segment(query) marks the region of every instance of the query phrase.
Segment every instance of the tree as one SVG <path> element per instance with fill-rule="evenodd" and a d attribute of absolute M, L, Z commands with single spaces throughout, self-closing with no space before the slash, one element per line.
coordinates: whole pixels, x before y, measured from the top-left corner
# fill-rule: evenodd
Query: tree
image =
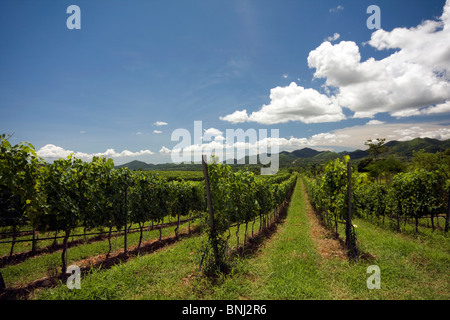
<path fill-rule="evenodd" d="M 367 167 L 374 162 L 373 158 L 364 158 L 366 159 L 362 159 L 358 164 L 357 169 L 358 167 L 358 172 L 362 173 L 363 172 L 368 172 Z"/>
<path fill-rule="evenodd" d="M 387 150 L 386 146 L 384 146 L 386 138 L 377 138 L 376 140 L 372 140 L 370 139 L 365 142 L 365 145 L 369 147 L 369 149 L 367 151 L 370 155 L 374 157 L 374 159 L 378 159 L 379 156 L 383 153 L 387 151 Z"/>
<path fill-rule="evenodd" d="M 384 176 L 386 180 L 396 174 L 405 171 L 406 165 L 401 161 L 393 157 L 387 157 L 389 158 L 374 161 L 374 162 L 366 167 L 366 169 L 369 173 L 369 175 L 378 180 L 380 176 Z"/>

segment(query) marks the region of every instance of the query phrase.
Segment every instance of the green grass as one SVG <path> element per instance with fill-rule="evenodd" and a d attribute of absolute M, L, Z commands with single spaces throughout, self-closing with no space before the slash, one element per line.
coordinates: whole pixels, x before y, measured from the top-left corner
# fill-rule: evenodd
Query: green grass
<path fill-rule="evenodd" d="M 432 241 L 422 241 L 419 236 L 417 239 L 377 226 L 366 220 L 360 219 L 354 219 L 353 223 L 357 225 L 357 236 L 360 250 L 367 258 L 362 258 L 357 264 L 346 261 L 331 260 L 327 263 L 322 265 L 322 270 L 335 284 L 334 288 L 335 298 L 341 298 L 340 292 L 344 292 L 347 299 L 450 299 L 450 244 L 449 239 L 442 236 L 439 247 Z M 360 281 L 369 277 L 366 273 L 367 269 L 371 265 L 376 265 L 380 267 L 381 273 L 381 289 L 367 289 L 366 281 Z M 344 230 L 340 229 L 340 234 L 344 234 Z"/>
<path fill-rule="evenodd" d="M 26 242 L 18 242 L 14 244 L 13 254 L 24 253 L 31 251 L 32 246 L 31 243 L 32 236 L 30 233 L 29 235 L 21 236 L 16 237 L 16 240 L 31 240 Z M 48 232 L 41 233 L 37 235 L 37 239 L 36 246 L 37 250 L 45 248 L 52 245 L 55 241 L 53 239 L 45 240 L 39 240 L 39 238 L 47 238 L 54 237 L 55 233 L 54 231 Z M 9 256 L 11 247 L 11 243 L 0 243 L 0 257 Z M 87 230 L 86 233 L 87 234 L 91 233 L 108 232 L 108 228 L 100 228 L 97 230 Z M 83 227 L 75 228 L 71 233 L 73 235 L 81 235 L 84 231 Z M 170 221 L 168 215 L 163 219 L 162 223 L 174 222 L 177 219 L 171 216 Z M 73 237 L 71 236 L 69 239 L 69 243 L 73 240 L 85 239 L 81 236 Z M 0 239 L 0 241 L 11 241 L 13 240 L 12 236 Z M 135 229 L 139 227 L 137 223 L 132 224 L 130 229 Z M 56 244 L 62 244 L 63 238 L 56 239 Z M 21 229 L 26 231 L 30 230 L 30 226 L 25 226 Z M 87 241 L 88 240 L 96 237 L 96 235 L 86 236 Z M 3 232 L 9 232 L 13 229 L 5 227 Z M 57 237 L 64 236 L 64 232 L 60 231 L 57 235 Z M 146 222 L 146 226 L 148 226 L 149 222 Z M 113 232 L 118 229 L 113 228 Z M 182 220 L 186 219 L 184 216 Z"/>
<path fill-rule="evenodd" d="M 450 238 L 441 231 L 432 232 L 431 229 L 421 228 L 418 234 L 407 228 L 406 232 L 398 233 L 388 224 L 380 225 L 378 221 L 370 221 L 366 219 L 353 219 L 352 223 L 357 226 L 356 230 L 359 250 L 362 254 L 359 262 L 337 259 L 330 259 L 320 265 L 322 271 L 326 276 L 331 284 L 332 299 L 424 299 L 428 300 L 443 299 L 450 299 Z M 381 273 L 381 288 L 369 290 L 366 281 L 371 274 L 367 274 L 367 268 L 371 265 L 379 266 Z M 339 225 L 339 233 L 344 240 L 345 236 L 344 225 Z"/>
<path fill-rule="evenodd" d="M 89 274 L 83 277 L 81 281 L 81 290 L 68 290 L 64 283 L 53 289 L 48 289 L 37 292 L 36 299 L 179 299 L 190 296 L 189 291 L 189 281 L 193 281 L 189 275 L 193 274 L 198 266 L 198 260 L 191 253 L 201 246 L 201 236 L 183 239 L 175 245 L 171 245 L 161 251 L 146 255 L 137 257 L 125 263 L 118 264 L 107 270 L 94 270 Z"/>
<path fill-rule="evenodd" d="M 26 284 L 34 280 L 57 274 L 61 269 L 61 250 L 49 254 L 45 254 L 30 258 L 18 264 L 6 266 L 1 269 L 4 280 L 7 287 L 14 287 Z M 68 265 L 80 260 L 94 256 L 107 253 L 109 249 L 109 244 L 107 239 L 73 247 L 68 249 Z M 117 251 L 124 248 L 124 237 L 121 235 L 116 236 L 112 234 L 111 241 L 112 249 Z M 139 243 L 140 232 L 135 232 L 127 235 L 127 246 L 130 247 Z M 144 231 L 145 240 L 155 239 L 159 238 L 159 230 L 152 230 L 147 233 Z M 162 229 L 162 236 L 174 236 L 174 226 Z M 180 224 L 180 228 L 187 227 L 188 223 Z M 191 229 L 193 225 L 191 222 Z"/>

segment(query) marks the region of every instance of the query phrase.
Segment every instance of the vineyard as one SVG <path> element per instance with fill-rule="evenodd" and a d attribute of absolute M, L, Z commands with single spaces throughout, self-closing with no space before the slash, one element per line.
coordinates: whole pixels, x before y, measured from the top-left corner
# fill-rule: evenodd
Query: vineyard
<path fill-rule="evenodd" d="M 112 247 L 111 239 L 113 232 L 123 234 L 124 253 L 127 254 L 127 237 L 134 224 L 139 232 L 138 251 L 141 246 L 145 229 L 159 229 L 159 242 L 162 236 L 163 222 L 171 218 L 175 219 L 176 225 L 174 230 L 175 238 L 179 239 L 180 223 L 182 218 L 189 222 L 189 233 L 192 220 L 199 219 L 201 225 L 209 225 L 202 218 L 202 213 L 207 212 L 206 204 L 205 183 L 195 175 L 193 181 L 172 179 L 168 180 L 157 173 L 150 172 L 132 171 L 126 168 L 114 169 L 113 160 L 100 157 L 95 157 L 88 163 L 70 156 L 66 159 L 59 159 L 50 164 L 38 159 L 32 146 L 25 144 L 11 146 L 6 139 L 2 139 L 2 177 L 1 208 L 1 220 L 3 228 L 12 230 L 1 234 L 5 238 L 9 237 L 13 239 L 0 241 L 4 244 L 10 244 L 9 255 L 1 260 L 4 265 L 13 264 L 15 259 L 14 248 L 17 243 L 30 242 L 31 248 L 28 257 L 37 251 L 37 241 L 48 240 L 62 238 L 61 263 L 61 273 L 66 274 L 69 238 L 106 234 L 108 242 L 107 259 L 111 253 Z M 220 263 L 216 255 L 212 262 L 207 252 L 209 248 L 205 246 L 202 261 L 208 267 L 222 267 L 228 242 L 223 236 L 234 223 L 239 231 L 240 224 L 246 225 L 244 245 L 247 241 L 247 226 L 252 221 L 252 235 L 256 217 L 260 219 L 260 228 L 267 228 L 270 220 L 274 220 L 284 206 L 295 182 L 295 177 L 288 174 L 258 179 L 255 174 L 247 171 L 233 172 L 229 166 L 212 164 L 209 168 L 212 179 L 212 195 L 216 212 L 214 218 L 217 228 L 216 234 L 222 241 Z M 239 236 L 236 232 L 237 246 L 239 248 Z M 55 233 L 54 237 L 46 236 Z M 63 236 L 57 237 L 61 232 Z"/>
<path fill-rule="evenodd" d="M 137 171 L 121 168 L 115 169 L 112 159 L 97 156 L 87 163 L 71 156 L 48 163 L 38 157 L 32 145 L 25 143 L 13 145 L 2 135 L 0 159 L 0 263 L 1 285 L 0 298 L 11 299 L 310 299 L 368 299 L 413 298 L 448 299 L 449 285 L 450 246 L 448 238 L 449 208 L 447 169 L 429 170 L 416 168 L 396 174 L 384 182 L 375 179 L 351 166 L 349 156 L 329 162 L 319 170 L 288 173 L 284 171 L 272 176 L 260 176 L 244 168 L 238 169 L 209 160 L 202 173 Z M 370 265 L 381 265 L 383 290 L 368 290 L 366 286 L 366 268 Z M 69 290 L 65 283 L 70 265 L 78 265 L 82 270 L 82 290 Z"/>
<path fill-rule="evenodd" d="M 349 162 L 349 158 L 345 158 L 343 162 L 338 159 L 327 164 L 322 175 L 316 179 L 305 178 L 306 186 L 312 203 L 318 213 L 329 227 L 334 222 L 337 234 L 337 228 L 338 220 L 345 219 L 345 212 L 348 208 L 348 197 L 352 198 L 352 207 L 355 216 L 370 219 L 382 219 L 384 224 L 386 218 L 396 221 L 396 231 L 401 232 L 401 223 L 406 225 L 409 220 L 413 220 L 416 234 L 419 230 L 419 219 L 430 219 L 432 230 L 435 231 L 435 219 L 444 218 L 444 232 L 447 233 L 449 228 L 449 208 L 448 204 L 450 200 L 448 174 L 443 170 L 428 171 L 424 169 L 416 169 L 394 175 L 390 184 L 380 183 L 371 180 L 366 174 L 358 172 L 349 178 L 346 166 Z M 348 194 L 347 189 L 349 185 L 353 186 L 352 192 Z"/>

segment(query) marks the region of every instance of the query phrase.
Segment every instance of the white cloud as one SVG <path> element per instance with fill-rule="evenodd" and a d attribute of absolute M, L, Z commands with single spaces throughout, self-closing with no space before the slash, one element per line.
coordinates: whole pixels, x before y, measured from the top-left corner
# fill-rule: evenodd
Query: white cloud
<path fill-rule="evenodd" d="M 260 110 L 248 114 L 246 110 L 236 111 L 219 119 L 235 123 L 254 121 L 263 124 L 285 123 L 291 121 L 298 121 L 307 123 L 335 122 L 345 119 L 342 108 L 347 108 L 354 112 L 353 118 L 373 118 L 376 114 L 384 112 L 399 118 L 450 112 L 450 0 L 447 0 L 441 17 L 431 20 L 424 21 L 416 27 L 408 28 L 396 28 L 391 31 L 379 30 L 373 32 L 369 41 L 365 43 L 378 50 L 396 50 L 379 61 L 372 57 L 362 62 L 358 45 L 352 41 L 343 41 L 333 45 L 330 41 L 339 39 L 338 33 L 310 52 L 307 61 L 310 68 L 315 69 L 314 78 L 326 79 L 322 94 L 316 90 L 304 88 L 293 83 L 285 87 L 277 87 L 270 90 L 270 104 L 261 106 Z M 333 13 L 344 9 L 342 5 L 329 10 Z M 368 122 L 371 126 L 377 122 Z"/>
<path fill-rule="evenodd" d="M 217 141 L 213 141 L 206 143 L 190 145 L 182 149 L 174 149 L 173 152 L 177 154 L 182 151 L 193 156 L 203 154 L 207 154 L 214 151 L 219 157 L 221 161 L 224 160 L 222 156 L 226 155 L 231 150 L 233 154 L 239 158 L 239 154 L 251 155 L 266 149 L 267 146 L 271 146 L 278 145 L 279 151 L 288 150 L 296 150 L 307 147 L 319 150 L 332 150 L 337 147 L 349 150 L 356 149 L 367 149 L 364 143 L 368 140 L 377 137 L 400 141 L 411 140 L 418 137 L 428 137 L 442 140 L 446 139 L 450 139 L 450 128 L 439 123 L 403 123 L 387 124 L 380 122 L 375 125 L 363 125 L 344 128 L 328 132 L 324 132 L 312 135 L 308 137 L 298 137 L 280 138 L 270 137 L 252 141 L 240 141 L 229 144 Z M 159 152 L 168 154 L 173 151 L 163 147 Z"/>
<path fill-rule="evenodd" d="M 166 122 L 160 121 L 158 121 L 154 123 L 154 125 L 159 126 L 164 126 L 169 124 Z"/>
<path fill-rule="evenodd" d="M 195 155 L 199 155 L 212 152 L 213 151 L 219 152 L 219 154 L 225 154 L 231 150 L 232 151 L 238 153 L 244 151 L 255 154 L 259 151 L 263 150 L 267 150 L 267 147 L 278 145 L 279 150 L 291 150 L 300 149 L 306 147 L 314 147 L 321 148 L 321 146 L 329 146 L 343 144 L 349 136 L 347 134 L 330 132 L 332 133 L 322 133 L 316 134 L 308 138 L 298 138 L 294 137 L 284 138 L 267 137 L 256 141 L 238 141 L 228 144 L 222 142 L 214 141 L 207 143 L 198 144 L 186 146 L 182 149 L 177 148 L 171 151 L 177 154 L 181 152 Z M 171 152 L 169 149 L 167 153 Z"/>
<path fill-rule="evenodd" d="M 367 122 L 366 125 L 380 125 L 385 123 L 385 122 L 377 120 L 371 120 Z"/>
<path fill-rule="evenodd" d="M 408 127 L 408 128 L 393 130 L 399 136 L 396 140 L 403 141 L 407 141 L 418 137 L 423 138 L 432 138 L 442 140 L 450 139 L 450 128 L 446 127 L 438 128 L 430 128 L 419 126 Z"/>
<path fill-rule="evenodd" d="M 74 153 L 74 156 L 77 158 L 83 159 L 90 158 L 90 155 L 86 153 L 79 152 L 75 152 L 70 150 L 66 150 L 61 147 L 52 144 L 48 144 L 40 148 L 37 152 L 38 156 L 42 157 L 43 158 L 64 158 L 68 157 L 71 153 Z"/>
<path fill-rule="evenodd" d="M 164 154 L 171 154 L 172 151 L 166 147 L 164 145 L 159 151 L 159 153 Z"/>
<path fill-rule="evenodd" d="M 134 157 L 154 154 L 149 150 L 141 150 L 138 152 L 132 152 L 128 150 L 125 150 L 121 152 L 117 152 L 113 149 L 108 149 L 102 153 L 92 153 L 92 154 L 81 152 L 75 152 L 71 150 L 67 150 L 61 147 L 51 144 L 47 144 L 38 150 L 37 153 L 40 157 L 51 160 L 68 157 L 70 154 L 74 154 L 74 157 L 87 161 L 91 160 L 93 156 L 105 156 L 108 158 Z"/>
<path fill-rule="evenodd" d="M 136 132 L 136 135 L 142 135 L 144 133 L 140 132 Z"/>
<path fill-rule="evenodd" d="M 288 77 L 288 75 L 287 74 L 283 74 L 282 78 L 283 77 L 285 79 L 289 78 Z"/>
<path fill-rule="evenodd" d="M 333 36 L 329 36 L 326 40 L 331 42 L 336 40 L 340 38 L 340 34 L 338 33 L 334 33 L 334 35 Z"/>
<path fill-rule="evenodd" d="M 223 132 L 215 128 L 210 128 L 208 129 L 204 129 L 204 136 L 219 136 L 223 134 Z"/>
<path fill-rule="evenodd" d="M 159 130 L 154 130 L 153 133 L 157 134 L 161 134 L 163 132 Z"/>
<path fill-rule="evenodd" d="M 223 136 L 223 132 L 215 128 L 210 128 L 208 129 L 204 129 L 203 137 L 204 141 L 210 141 L 212 137 L 214 137 L 214 141 L 224 141 L 225 139 Z"/>
<path fill-rule="evenodd" d="M 288 87 L 278 87 L 271 89 L 270 97 L 271 101 L 270 105 L 263 105 L 261 109 L 247 116 L 246 110 L 238 111 L 219 119 L 235 123 L 248 121 L 252 121 L 264 124 L 286 123 L 290 121 L 300 121 L 306 123 L 315 123 L 339 121 L 345 119 L 342 109 L 335 103 L 333 99 L 313 89 L 307 89 L 292 82 Z"/>
<path fill-rule="evenodd" d="M 450 139 L 450 127 L 437 123 L 383 123 L 385 124 L 356 126 L 339 129 L 332 132 L 333 134 L 340 135 L 347 135 L 347 138 L 344 139 L 343 143 L 331 144 L 333 145 L 350 147 L 360 149 L 365 149 L 364 142 L 375 137 L 385 138 L 389 141 L 393 140 L 402 141 L 411 140 L 415 138 L 432 138 L 442 140 Z"/>
<path fill-rule="evenodd" d="M 450 80 L 448 72 L 450 67 L 450 6 L 450 1 L 446 2 L 443 15 L 436 20 L 423 21 L 419 26 L 411 28 L 397 28 L 391 31 L 378 30 L 373 33 L 367 44 L 379 50 L 393 49 L 397 51 L 378 61 L 372 58 L 362 62 L 358 46 L 353 41 L 343 41 L 335 45 L 328 42 L 323 43 L 309 54 L 308 61 L 309 68 L 316 68 L 314 77 L 326 79 L 325 85 L 337 88 L 336 100 L 339 105 L 350 109 L 355 112 L 354 117 L 371 117 L 380 112 L 387 112 L 396 117 L 404 117 L 450 111 L 447 103 L 450 98 Z"/>
<path fill-rule="evenodd" d="M 236 123 L 240 123 L 245 122 L 249 120 L 248 117 L 247 111 L 245 109 L 241 111 L 236 111 L 233 113 L 224 117 L 220 117 L 220 120 L 227 121 L 235 124 Z"/>
<path fill-rule="evenodd" d="M 81 129 L 80 134 L 85 134 L 87 132 L 83 130 L 82 131 Z"/>
<path fill-rule="evenodd" d="M 341 5 L 338 5 L 337 7 L 329 9 L 329 12 L 332 13 L 337 13 L 343 10 L 345 8 Z"/>
<path fill-rule="evenodd" d="M 444 103 L 438 104 L 434 106 L 431 106 L 425 109 L 421 110 L 421 113 L 426 114 L 432 114 L 439 113 L 450 112 L 450 100 L 449 100 Z"/>

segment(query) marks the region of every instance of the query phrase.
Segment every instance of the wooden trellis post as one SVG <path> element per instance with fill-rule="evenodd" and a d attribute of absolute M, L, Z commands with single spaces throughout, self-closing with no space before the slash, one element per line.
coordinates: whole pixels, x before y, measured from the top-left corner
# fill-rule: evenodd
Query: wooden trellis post
<path fill-rule="evenodd" d="M 348 181 L 347 188 L 347 207 L 346 230 L 346 244 L 350 254 L 351 254 L 354 259 L 358 259 L 358 255 L 357 251 L 355 238 L 352 229 L 353 227 L 351 217 L 352 219 L 352 195 L 351 172 L 351 164 L 349 160 L 347 163 L 347 177 Z"/>
<path fill-rule="evenodd" d="M 350 245 L 351 233 L 351 226 L 352 228 L 351 221 L 351 195 L 352 191 L 351 180 L 351 168 L 350 161 L 348 161 L 347 164 L 347 178 L 348 182 L 347 187 L 347 207 L 346 228 L 346 239 L 347 245 Z"/>
<path fill-rule="evenodd" d="M 2 275 L 1 270 L 0 272 L 0 291 L 5 290 L 3 289 L 7 289 L 6 288 Z"/>
<path fill-rule="evenodd" d="M 202 155 L 202 161 L 203 171 L 205 179 L 205 183 L 207 199 L 207 204 L 209 213 L 210 221 L 210 226 L 211 230 L 210 237 L 212 248 L 213 246 L 214 257 L 216 264 L 218 264 L 220 260 L 217 243 L 217 237 L 215 227 L 214 217 L 214 213 L 212 204 L 212 200 L 210 190 L 210 186 L 208 169 L 206 161 L 206 155 Z"/>
<path fill-rule="evenodd" d="M 125 218 L 124 241 L 124 254 L 127 255 L 127 228 L 128 218 L 127 220 L 128 214 L 128 204 L 127 199 L 128 185 L 127 188 L 125 190 Z"/>
<path fill-rule="evenodd" d="M 447 211 L 446 216 L 445 227 L 444 231 L 447 232 L 448 232 L 449 228 L 450 212 L 450 188 L 449 186 L 448 195 Z"/>

